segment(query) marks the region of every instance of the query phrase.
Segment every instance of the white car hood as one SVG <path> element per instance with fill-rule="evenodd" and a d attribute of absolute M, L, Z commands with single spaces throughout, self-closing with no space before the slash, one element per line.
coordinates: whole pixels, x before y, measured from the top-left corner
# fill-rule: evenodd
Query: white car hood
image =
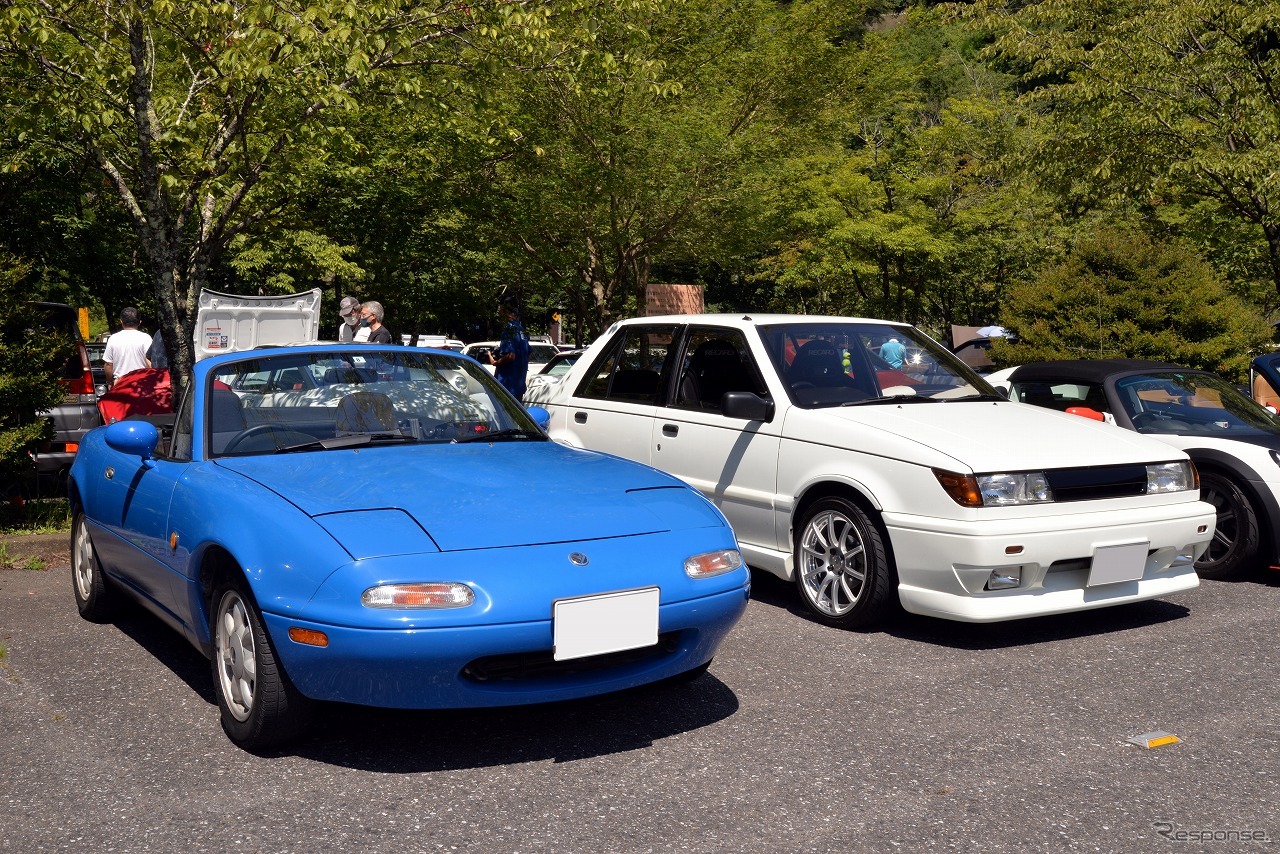
<path fill-rule="evenodd" d="M 1120 428 L 1066 414 L 1015 403 L 990 401 L 877 404 L 798 412 L 788 416 L 788 426 L 795 438 L 861 450 L 858 433 L 874 431 L 935 450 L 940 457 L 950 457 L 952 467 L 977 472 L 1017 471 L 1099 466 L 1184 459 L 1186 455 L 1165 443 Z M 879 449 L 886 445 L 883 434 L 868 444 Z M 904 459 L 921 459 L 919 453 L 904 454 Z M 949 465 L 940 458 L 933 465 Z"/>

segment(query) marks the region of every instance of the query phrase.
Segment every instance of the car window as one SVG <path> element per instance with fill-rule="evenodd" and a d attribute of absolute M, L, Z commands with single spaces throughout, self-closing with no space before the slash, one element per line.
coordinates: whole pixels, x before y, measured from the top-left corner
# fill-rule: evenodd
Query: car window
<path fill-rule="evenodd" d="M 1010 388 L 1010 399 L 1020 402 L 1060 411 L 1064 411 L 1073 407 L 1085 407 L 1101 412 L 1111 412 L 1105 393 L 1101 385 L 1094 383 L 1079 383 L 1055 381 L 1014 381 Z"/>
<path fill-rule="evenodd" d="M 996 395 L 993 388 L 942 346 L 912 327 L 853 321 L 803 321 L 758 328 L 775 369 L 796 405 L 807 408 L 898 402 L 911 397 L 923 401 L 955 400 Z"/>
<path fill-rule="evenodd" d="M 174 460 L 187 461 L 192 459 L 193 439 L 193 403 L 194 395 L 192 389 L 188 388 L 178 409 L 175 419 L 173 436 L 170 445 L 169 457 Z"/>
<path fill-rule="evenodd" d="M 554 345 L 535 343 L 531 343 L 530 348 L 529 361 L 537 363 L 545 363 L 554 357 L 558 355 L 559 351 Z"/>
<path fill-rule="evenodd" d="M 350 447 L 354 444 L 449 443 L 491 438 L 545 439 L 528 414 L 483 369 L 468 360 L 448 353 L 363 350 L 358 353 L 313 349 L 304 354 L 260 355 L 219 364 L 206 376 L 207 454 L 215 457 Z"/>
<path fill-rule="evenodd" d="M 721 412 L 723 395 L 728 392 L 743 391 L 767 395 L 741 331 L 724 328 L 697 327 L 691 329 L 685 347 L 685 352 L 672 405 L 679 408 Z"/>
<path fill-rule="evenodd" d="M 672 325 L 657 326 L 629 326 L 621 329 L 596 363 L 585 375 L 576 392 L 579 397 L 638 403 L 655 403 L 663 383 L 663 378 L 671 359 L 679 327 Z"/>
<path fill-rule="evenodd" d="M 1171 371 L 1123 377 L 1115 382 L 1115 391 L 1135 430 L 1142 433 L 1173 433 L 1187 435 L 1240 437 L 1265 435 L 1270 436 L 1280 435 L 1280 425 L 1272 415 L 1260 405 L 1239 392 L 1230 384 L 1215 375 L 1191 371 L 1183 373 Z"/>

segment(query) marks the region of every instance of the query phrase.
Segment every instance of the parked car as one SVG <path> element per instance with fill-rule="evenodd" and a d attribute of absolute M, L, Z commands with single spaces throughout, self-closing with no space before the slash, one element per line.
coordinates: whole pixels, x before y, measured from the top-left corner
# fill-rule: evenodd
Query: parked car
<path fill-rule="evenodd" d="M 1216 531 L 1211 544 L 1195 565 L 1203 577 L 1218 578 L 1230 576 L 1253 564 L 1260 554 L 1268 565 L 1280 566 L 1280 543 L 1275 532 L 1280 529 L 1280 423 L 1273 414 L 1215 374 L 1167 363 L 1124 359 L 1098 359 L 1031 363 L 999 372 L 990 379 L 1007 386 L 1012 400 L 1085 416 L 1157 438 L 1189 454 L 1200 472 L 1201 497 L 1217 508 Z"/>
<path fill-rule="evenodd" d="M 559 353 L 559 349 L 553 344 L 530 341 L 530 354 L 527 379 L 530 379 L 541 371 L 544 366 Z M 488 357 L 490 353 L 498 348 L 500 341 L 482 341 L 465 345 L 462 349 L 462 353 L 475 359 L 483 365 L 490 374 L 494 373 L 495 367 L 488 362 Z"/>
<path fill-rule="evenodd" d="M 536 405 L 551 393 L 551 387 L 560 381 L 584 353 L 586 349 L 579 349 L 559 352 L 546 363 L 539 372 L 529 377 L 524 402 L 528 405 Z"/>
<path fill-rule="evenodd" d="M 36 304 L 46 328 L 71 338 L 75 342 L 74 349 L 61 369 L 60 378 L 65 394 L 62 402 L 43 415 L 52 422 L 52 438 L 40 445 L 32 455 L 37 475 L 41 481 L 60 490 L 65 484 L 66 478 L 81 442 L 88 432 L 103 423 L 98 408 L 98 390 L 89 355 L 81 334 L 76 309 L 64 304 L 42 302 Z"/>
<path fill-rule="evenodd" d="M 1207 547 L 1213 531 L 1213 507 L 1198 500 L 1194 467 L 1184 453 L 1155 440 L 1067 416 L 1009 403 L 938 343 L 908 325 L 848 318 L 780 315 L 691 315 L 631 319 L 612 325 L 557 385 L 547 401 L 553 439 L 653 464 L 698 488 L 727 515 L 749 564 L 793 581 L 815 617 L 836 626 L 867 627 L 883 619 L 895 595 L 910 612 L 977 622 L 1068 612 L 1163 596 L 1196 587 L 1194 564 Z M 876 353 L 890 336 L 925 355 L 915 364 L 893 370 Z"/>
<path fill-rule="evenodd" d="M 472 360 L 442 351 L 358 344 L 282 347 L 208 356 L 196 363 L 191 387 L 175 414 L 171 438 L 163 438 L 153 420 L 121 420 L 87 435 L 71 472 L 73 589 L 80 614 L 89 620 L 108 620 L 119 597 L 135 598 L 209 658 L 222 724 L 233 742 L 255 750 L 299 734 L 316 700 L 402 708 L 486 707 L 578 698 L 701 673 L 747 605 L 750 579 L 727 522 L 709 501 L 674 478 L 642 465 L 552 443 L 543 431 L 545 410 L 526 411 Z M 326 377 L 338 362 L 370 382 L 272 383 L 261 378 Z M 576 497 L 550 515 L 531 497 L 544 491 L 550 479 Z"/>

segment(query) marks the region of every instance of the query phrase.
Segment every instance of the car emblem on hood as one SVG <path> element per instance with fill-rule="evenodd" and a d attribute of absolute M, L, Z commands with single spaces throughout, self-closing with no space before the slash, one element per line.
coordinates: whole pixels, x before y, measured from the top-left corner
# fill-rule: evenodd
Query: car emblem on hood
<path fill-rule="evenodd" d="M 589 562 L 588 556 L 580 552 L 574 552 L 569 555 L 569 560 L 576 566 L 586 566 Z"/>

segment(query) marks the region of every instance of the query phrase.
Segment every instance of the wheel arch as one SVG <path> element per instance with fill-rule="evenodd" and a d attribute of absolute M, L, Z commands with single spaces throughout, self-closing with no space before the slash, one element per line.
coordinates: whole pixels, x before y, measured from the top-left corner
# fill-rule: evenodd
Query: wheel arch
<path fill-rule="evenodd" d="M 1231 480 L 1253 504 L 1258 517 L 1259 553 L 1265 555 L 1268 565 L 1280 564 L 1280 543 L 1272 521 L 1280 519 L 1280 506 L 1269 490 L 1259 489 L 1258 484 L 1265 482 L 1260 474 L 1250 466 L 1234 456 L 1215 449 L 1193 448 L 1186 451 L 1201 473 L 1211 473 Z"/>
<path fill-rule="evenodd" d="M 788 528 L 789 545 L 788 568 L 788 577 L 793 577 L 795 569 L 794 562 L 796 537 L 798 528 L 813 505 L 824 498 L 832 497 L 845 498 L 859 507 L 877 528 L 884 546 L 885 554 L 896 583 L 897 571 L 893 546 L 879 506 L 868 493 L 864 492 L 859 484 L 840 480 L 823 480 L 807 485 L 795 501 Z"/>

